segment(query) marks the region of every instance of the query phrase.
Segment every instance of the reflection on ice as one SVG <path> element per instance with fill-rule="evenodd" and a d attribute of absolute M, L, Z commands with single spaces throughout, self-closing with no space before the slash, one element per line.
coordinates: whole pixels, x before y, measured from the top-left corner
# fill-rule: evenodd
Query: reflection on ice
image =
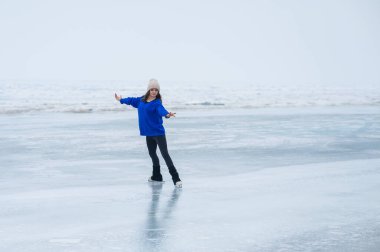
<path fill-rule="evenodd" d="M 168 201 L 166 202 L 160 202 L 160 197 L 162 192 L 163 184 L 165 183 L 157 182 L 148 183 L 152 190 L 152 196 L 150 204 L 148 208 L 147 214 L 147 218 L 145 227 L 143 240 L 141 241 L 146 251 L 156 251 L 161 249 L 163 243 L 168 234 L 168 229 L 175 229 L 175 227 L 171 226 L 170 219 L 180 195 L 182 189 L 174 188 L 169 199 L 162 199 L 162 201 Z"/>

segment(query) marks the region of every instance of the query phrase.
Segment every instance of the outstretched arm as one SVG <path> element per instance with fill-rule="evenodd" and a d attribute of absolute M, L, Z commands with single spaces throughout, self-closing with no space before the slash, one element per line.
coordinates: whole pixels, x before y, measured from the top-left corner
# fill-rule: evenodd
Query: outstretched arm
<path fill-rule="evenodd" d="M 136 108 L 138 108 L 139 104 L 141 100 L 141 97 L 132 97 L 122 98 L 122 96 L 115 93 L 115 99 L 121 103 L 122 104 L 130 105 Z"/>
<path fill-rule="evenodd" d="M 170 112 L 165 109 L 161 102 L 160 102 L 157 108 L 158 109 L 158 113 L 162 116 L 166 118 L 175 117 L 175 114 L 177 113 Z"/>

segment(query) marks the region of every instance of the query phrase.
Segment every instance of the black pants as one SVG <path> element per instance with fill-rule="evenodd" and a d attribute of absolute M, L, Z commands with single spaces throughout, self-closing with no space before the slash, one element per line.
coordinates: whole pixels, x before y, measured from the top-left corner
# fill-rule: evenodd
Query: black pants
<path fill-rule="evenodd" d="M 180 179 L 177 171 L 169 155 L 167 145 L 166 138 L 165 134 L 161 136 L 147 136 L 146 139 L 148 150 L 153 163 L 153 171 L 152 178 L 153 180 L 162 181 L 162 176 L 160 170 L 160 166 L 159 159 L 156 152 L 158 144 L 158 146 L 168 168 L 173 180 L 174 184 L 178 181 L 180 181 Z"/>

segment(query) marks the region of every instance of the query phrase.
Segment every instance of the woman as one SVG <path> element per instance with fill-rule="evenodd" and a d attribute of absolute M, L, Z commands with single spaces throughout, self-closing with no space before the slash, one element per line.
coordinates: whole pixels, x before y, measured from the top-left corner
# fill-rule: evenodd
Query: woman
<path fill-rule="evenodd" d="M 149 153 L 153 163 L 153 173 L 149 180 L 150 181 L 158 181 L 162 182 L 163 180 L 160 170 L 159 158 L 156 153 L 157 144 L 159 148 L 168 168 L 175 186 L 181 188 L 182 184 L 177 171 L 168 152 L 165 131 L 162 118 L 163 117 L 167 118 L 174 117 L 176 113 L 169 112 L 163 107 L 160 92 L 160 87 L 158 81 L 154 79 L 151 79 L 148 84 L 147 91 L 145 95 L 141 97 L 134 97 L 122 98 L 122 96 L 115 93 L 115 99 L 119 101 L 122 104 L 130 105 L 138 109 L 139 127 L 141 136 L 146 136 L 146 141 Z"/>

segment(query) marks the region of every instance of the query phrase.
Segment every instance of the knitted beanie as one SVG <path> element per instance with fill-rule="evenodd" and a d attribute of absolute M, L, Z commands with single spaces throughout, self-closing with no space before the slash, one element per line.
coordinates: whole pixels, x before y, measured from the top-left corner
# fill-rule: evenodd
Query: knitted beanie
<path fill-rule="evenodd" d="M 151 79 L 148 84 L 147 91 L 148 91 L 153 88 L 159 89 L 157 90 L 160 91 L 160 86 L 157 80 L 155 79 Z"/>

